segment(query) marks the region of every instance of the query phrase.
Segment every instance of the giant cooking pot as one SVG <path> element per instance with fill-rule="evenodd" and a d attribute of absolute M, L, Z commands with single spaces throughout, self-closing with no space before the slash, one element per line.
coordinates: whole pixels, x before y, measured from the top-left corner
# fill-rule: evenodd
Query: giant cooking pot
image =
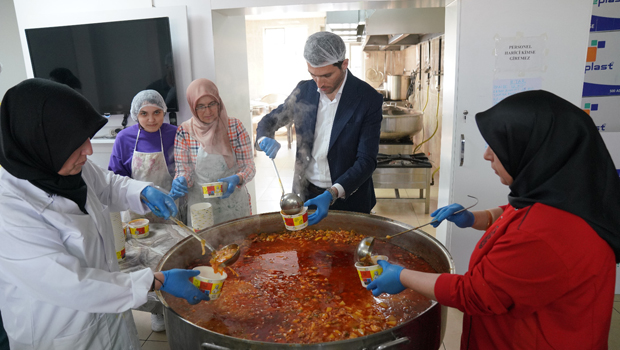
<path fill-rule="evenodd" d="M 170 308 L 162 294 L 158 290 L 157 295 L 164 305 L 165 321 L 170 349 L 181 350 L 270 349 L 321 349 L 329 350 L 344 349 L 348 350 L 357 349 L 405 349 L 436 350 L 441 346 L 446 325 L 447 309 L 435 302 L 426 310 L 413 319 L 381 332 L 353 339 L 323 343 L 305 344 L 285 344 L 255 341 L 237 338 L 214 332 L 196 325 L 184 319 Z M 253 233 L 268 233 L 281 232 L 285 230 L 280 213 L 267 213 L 229 221 L 204 230 L 197 233 L 213 246 L 230 243 L 244 238 Z M 351 230 L 365 235 L 381 237 L 394 234 L 412 226 L 383 217 L 366 214 L 338 211 L 330 211 L 328 216 L 312 228 L 316 229 Z M 444 246 L 434 238 L 420 230 L 393 238 L 391 243 L 413 252 L 425 260 L 439 273 L 453 273 L 455 269 L 452 258 Z M 170 249 L 164 256 L 157 267 L 157 271 L 179 268 L 188 268 L 201 254 L 201 247 L 193 237 L 188 237 Z"/>
<path fill-rule="evenodd" d="M 423 129 L 423 113 L 417 110 L 398 106 L 384 104 L 382 110 L 383 118 L 380 129 L 380 140 L 395 140 L 410 136 L 413 136 Z"/>

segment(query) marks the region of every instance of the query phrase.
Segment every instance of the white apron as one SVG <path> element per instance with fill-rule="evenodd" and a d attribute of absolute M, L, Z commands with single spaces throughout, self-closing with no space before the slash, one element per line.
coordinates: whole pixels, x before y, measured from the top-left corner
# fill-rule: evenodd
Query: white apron
<path fill-rule="evenodd" d="M 136 180 L 147 182 L 151 182 L 155 185 L 170 191 L 173 179 L 168 170 L 163 148 L 163 141 L 161 135 L 161 129 L 159 130 L 160 136 L 161 151 L 151 153 L 137 152 L 137 145 L 141 130 L 139 128 L 134 149 L 131 166 L 132 170 L 132 178 Z M 126 222 L 142 217 L 146 217 L 150 222 L 159 223 L 164 223 L 165 219 L 158 217 L 151 213 L 142 216 L 130 211 L 130 216 Z"/>
<path fill-rule="evenodd" d="M 163 140 L 161 134 L 161 129 L 159 129 L 161 150 L 159 152 L 147 153 L 137 151 L 137 145 L 140 135 L 141 129 L 139 128 L 134 149 L 131 167 L 132 167 L 132 178 L 136 180 L 147 182 L 151 182 L 158 186 L 170 191 L 173 179 L 168 170 L 163 148 Z M 156 296 L 155 292 L 149 292 L 147 302 L 134 310 L 150 312 L 156 314 L 163 314 L 163 306 Z M 164 223 L 166 219 L 155 216 L 152 212 L 145 215 L 141 215 L 128 211 L 131 220 L 143 217 L 146 217 L 151 223 Z"/>
<path fill-rule="evenodd" d="M 194 175 L 194 184 L 189 190 L 187 214 L 187 220 L 190 227 L 191 225 L 191 216 L 190 211 L 191 205 L 202 202 L 208 202 L 212 204 L 213 212 L 214 225 L 227 221 L 251 215 L 250 214 L 250 208 L 249 195 L 245 186 L 236 189 L 230 197 L 223 199 L 221 197 L 211 198 L 204 198 L 201 184 L 211 182 L 215 182 L 219 179 L 227 177 L 236 174 L 238 169 L 237 165 L 229 169 L 222 155 L 208 154 L 201 146 L 197 153 Z"/>

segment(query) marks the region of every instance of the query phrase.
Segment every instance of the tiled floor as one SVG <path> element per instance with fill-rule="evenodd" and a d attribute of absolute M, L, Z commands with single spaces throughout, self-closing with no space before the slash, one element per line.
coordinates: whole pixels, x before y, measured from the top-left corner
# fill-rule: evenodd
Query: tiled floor
<path fill-rule="evenodd" d="M 263 153 L 259 152 L 255 160 L 257 172 L 254 180 L 256 184 L 256 196 L 258 213 L 279 211 L 279 199 L 281 195 L 281 190 L 271 162 Z M 383 216 L 412 225 L 419 225 L 430 221 L 430 216 L 424 213 L 424 204 L 411 202 L 406 200 L 398 200 L 380 199 L 373 210 L 374 214 Z M 134 311 L 134 316 L 140 338 L 143 342 L 142 349 L 153 350 L 169 349 L 165 332 L 160 333 L 152 332 L 150 326 L 150 314 L 144 312 Z M 278 136 L 278 140 L 282 146 L 275 161 L 286 191 L 290 191 L 292 187 L 295 145 L 289 150 L 284 136 Z M 459 350 L 463 314 L 458 310 L 449 308 L 447 327 L 444 339 L 443 350 Z M 609 338 L 609 349 L 620 349 L 620 295 L 616 295 L 613 310 L 611 330 Z M 432 186 L 430 212 L 434 211 L 437 206 L 437 186 Z M 377 197 L 388 197 L 394 195 L 394 190 L 376 189 Z M 401 198 L 409 196 L 414 197 L 418 195 L 418 190 L 400 190 Z M 434 236 L 435 228 L 428 226 L 422 230 Z"/>

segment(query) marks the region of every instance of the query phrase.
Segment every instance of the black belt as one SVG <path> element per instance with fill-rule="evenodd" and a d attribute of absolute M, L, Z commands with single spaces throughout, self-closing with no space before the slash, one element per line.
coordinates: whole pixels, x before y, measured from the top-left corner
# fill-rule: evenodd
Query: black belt
<path fill-rule="evenodd" d="M 319 187 L 310 182 L 308 182 L 308 191 L 312 194 L 316 196 L 324 193 L 324 192 L 328 189 Z"/>

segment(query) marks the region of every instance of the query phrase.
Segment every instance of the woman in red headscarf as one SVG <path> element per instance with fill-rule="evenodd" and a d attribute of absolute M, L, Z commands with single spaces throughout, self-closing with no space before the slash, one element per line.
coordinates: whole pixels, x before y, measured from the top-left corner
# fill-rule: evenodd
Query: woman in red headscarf
<path fill-rule="evenodd" d="M 250 136 L 239 119 L 229 117 L 216 85 L 212 81 L 203 78 L 193 81 L 187 88 L 186 95 L 193 117 L 179 126 L 176 136 L 175 147 L 176 178 L 185 177 L 189 192 L 188 204 L 188 222 L 191 226 L 191 217 L 189 209 L 194 203 L 207 202 L 212 203 L 214 224 L 246 216 L 251 215 L 250 197 L 245 185 L 254 178 L 255 172 Z M 210 182 L 226 182 L 225 195 L 215 198 L 204 198 L 201 184 Z M 171 195 L 177 191 L 176 181 L 173 182 Z"/>

